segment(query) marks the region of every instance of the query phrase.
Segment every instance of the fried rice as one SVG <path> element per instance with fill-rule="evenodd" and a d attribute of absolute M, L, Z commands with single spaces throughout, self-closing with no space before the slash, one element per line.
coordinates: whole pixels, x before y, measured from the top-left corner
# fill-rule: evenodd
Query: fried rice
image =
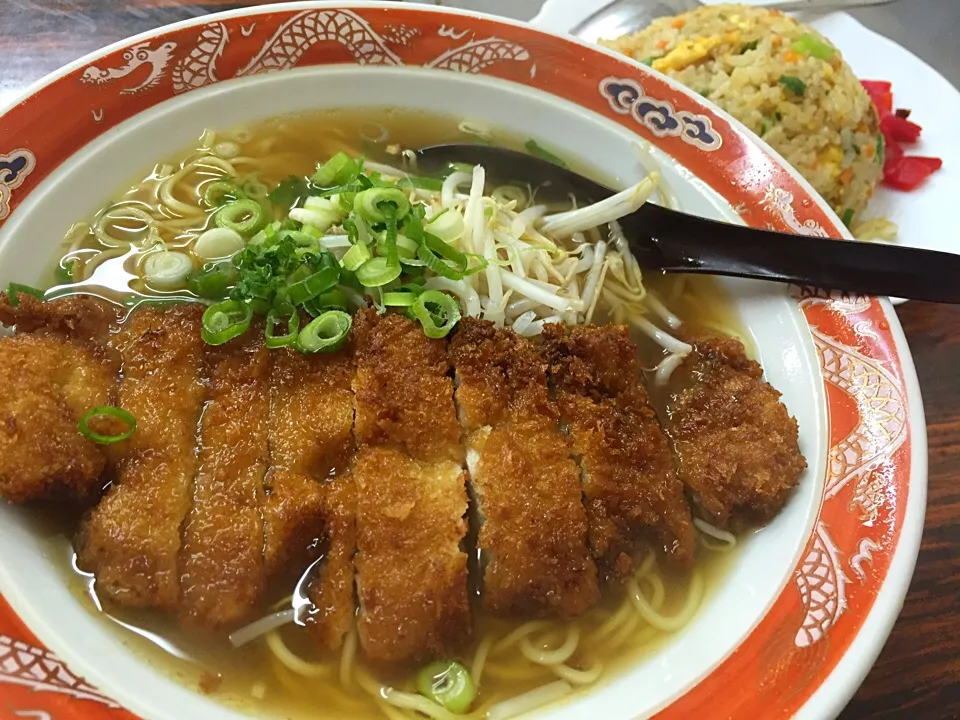
<path fill-rule="evenodd" d="M 716 5 L 657 20 L 640 32 L 602 43 L 667 74 L 720 106 L 765 140 L 815 187 L 849 227 L 858 219 L 882 177 L 883 145 L 876 108 L 839 51 L 812 27 L 800 23 L 778 11 L 739 5 Z"/>

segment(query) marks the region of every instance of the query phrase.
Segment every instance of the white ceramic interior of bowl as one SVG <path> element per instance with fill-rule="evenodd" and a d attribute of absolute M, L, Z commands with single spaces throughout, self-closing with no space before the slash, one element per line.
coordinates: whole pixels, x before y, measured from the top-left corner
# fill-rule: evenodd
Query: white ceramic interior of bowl
<path fill-rule="evenodd" d="M 452 107 L 465 117 L 487 121 L 510 132 L 528 135 L 577 157 L 624 185 L 644 175 L 630 148 L 637 139 L 621 126 L 546 94 L 493 79 L 422 69 L 339 66 L 308 68 L 226 82 L 172 99 L 116 127 L 69 159 L 24 201 L 0 231 L 0 282 L 36 280 L 52 260 L 54 249 L 71 223 L 89 214 L 129 181 L 148 172 L 159 159 L 193 144 L 205 127 L 226 128 L 270 115 L 329 107 L 396 107 L 448 113 Z M 750 331 L 768 377 L 800 424 L 802 449 L 811 465 L 785 511 L 757 536 L 747 541 L 727 575 L 691 624 L 653 655 L 594 691 L 539 713 L 558 720 L 589 717 L 634 718 L 653 712 L 696 683 L 732 651 L 770 607 L 795 566 L 811 528 L 819 502 L 827 448 L 824 394 L 812 341 L 800 311 L 784 288 L 746 281 L 724 283 L 734 296 L 741 319 Z M 115 631 L 92 615 L 68 589 L 23 515 L 7 507 L 0 508 L 0 591 L 42 641 L 93 684 L 148 720 L 227 720 L 237 713 L 204 697 L 138 661 Z M 736 215 L 723 199 L 659 151 L 653 153 L 683 209 L 709 217 L 737 221 Z"/>

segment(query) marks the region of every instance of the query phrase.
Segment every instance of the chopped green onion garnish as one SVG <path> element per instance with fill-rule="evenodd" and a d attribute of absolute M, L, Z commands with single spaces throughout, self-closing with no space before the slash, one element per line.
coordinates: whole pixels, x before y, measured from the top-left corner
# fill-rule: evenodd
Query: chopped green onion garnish
<path fill-rule="evenodd" d="M 476 688 L 470 673 L 461 663 L 454 661 L 438 661 L 425 666 L 417 675 L 417 689 L 420 694 L 441 706 L 451 713 L 464 714 L 469 710 L 476 697 Z"/>
<path fill-rule="evenodd" d="M 526 142 L 524 146 L 529 153 L 546 161 L 562 167 L 568 167 L 563 159 L 539 145 L 535 140 L 531 139 Z"/>
<path fill-rule="evenodd" d="M 382 301 L 385 306 L 392 307 L 410 307 L 413 305 L 420 293 L 409 291 L 392 291 L 383 293 Z"/>
<path fill-rule="evenodd" d="M 820 60 L 829 61 L 834 57 L 836 51 L 832 46 L 809 33 L 806 33 L 792 43 L 791 47 L 796 53 L 804 55 L 810 55 Z"/>
<path fill-rule="evenodd" d="M 744 53 L 748 51 L 756 50 L 759 44 L 759 40 L 755 40 L 744 44 L 740 53 Z"/>
<path fill-rule="evenodd" d="M 394 208 L 394 216 L 397 221 L 403 219 L 410 211 L 411 206 L 407 195 L 401 190 L 391 187 L 374 187 L 357 194 L 354 200 L 353 208 L 356 213 L 369 222 L 374 223 L 386 223 L 390 208 Z"/>
<path fill-rule="evenodd" d="M 657 58 L 657 56 L 649 56 L 639 60 L 640 63 L 645 65 L 651 68 L 653 63 Z"/>
<path fill-rule="evenodd" d="M 411 307 L 413 314 L 423 327 L 425 335 L 430 338 L 443 338 L 455 327 L 461 316 L 458 302 L 451 296 L 436 290 L 428 290 L 419 295 Z"/>
<path fill-rule="evenodd" d="M 202 270 L 192 273 L 187 279 L 187 288 L 199 297 L 206 299 L 220 299 L 225 297 L 230 286 L 236 279 L 236 273 L 231 263 L 227 262 L 206 265 Z"/>
<path fill-rule="evenodd" d="M 221 208 L 215 215 L 215 223 L 219 226 L 231 229 L 245 237 L 250 237 L 263 228 L 267 223 L 266 213 L 260 204 L 252 200 L 238 200 Z"/>
<path fill-rule="evenodd" d="M 885 161 L 885 137 L 882 133 L 878 135 L 878 137 L 876 156 L 877 163 L 883 166 Z"/>
<path fill-rule="evenodd" d="M 244 193 L 232 183 L 220 180 L 208 184 L 204 191 L 203 202 L 209 207 L 217 207 L 240 200 L 246 199 Z"/>
<path fill-rule="evenodd" d="M 372 257 L 369 249 L 363 242 L 358 242 L 345 253 L 340 262 L 343 267 L 349 271 L 356 271 L 366 262 Z"/>
<path fill-rule="evenodd" d="M 330 310 L 317 317 L 305 326 L 300 333 L 296 344 L 298 349 L 303 353 L 333 352 L 339 349 L 345 341 L 352 325 L 351 316 L 345 312 L 337 310 Z"/>
<path fill-rule="evenodd" d="M 386 257 L 378 256 L 369 260 L 356 270 L 356 276 L 361 285 L 365 287 L 379 287 L 384 285 L 397 279 L 403 270 L 399 264 L 391 265 Z"/>
<path fill-rule="evenodd" d="M 854 218 L 855 212 L 852 208 L 847 208 L 844 212 L 841 219 L 845 226 L 849 228 Z"/>
<path fill-rule="evenodd" d="M 231 299 L 214 304 L 205 311 L 202 317 L 202 338 L 209 345 L 221 345 L 246 332 L 249 328 L 252 320 L 253 310 L 249 304 L 238 300 Z"/>
<path fill-rule="evenodd" d="M 328 188 L 339 185 L 345 185 L 357 178 L 361 171 L 360 164 L 342 152 L 338 152 L 319 168 L 311 179 L 314 184 L 323 188 Z"/>
<path fill-rule="evenodd" d="M 9 283 L 7 293 L 10 306 L 15 307 L 19 306 L 19 294 L 25 294 L 30 295 L 42 301 L 44 298 L 44 292 L 31 286 L 17 283 Z"/>
<path fill-rule="evenodd" d="M 300 320 L 298 311 L 290 305 L 271 309 L 266 318 L 265 331 L 265 344 L 269 349 L 284 347 L 294 344 L 297 340 Z M 276 335 L 277 326 L 285 323 L 287 331 L 284 335 Z"/>
<path fill-rule="evenodd" d="M 136 419 L 129 411 L 110 405 L 95 408 L 87 412 L 80 420 L 78 424 L 79 432 L 90 440 L 98 444 L 105 445 L 115 444 L 131 437 L 136 429 Z M 90 428 L 89 423 L 96 418 L 103 418 L 122 421 L 126 426 L 126 430 L 118 434 L 112 435 L 105 435 L 97 432 Z"/>
<path fill-rule="evenodd" d="M 303 305 L 304 310 L 314 317 L 321 315 L 325 311 L 333 309 L 338 309 L 345 310 L 348 306 L 347 296 L 340 288 L 334 288 L 333 289 L 307 301 Z"/>
<path fill-rule="evenodd" d="M 441 276 L 453 280 L 459 280 L 463 278 L 468 269 L 468 260 L 466 255 L 429 233 L 425 233 L 423 242 L 418 249 L 418 257 L 428 269 Z"/>
<path fill-rule="evenodd" d="M 443 185 L 443 181 L 438 179 L 422 177 L 408 176 L 401 179 L 396 183 L 396 187 L 403 190 L 410 189 L 422 189 L 437 192 L 441 192 Z"/>
<path fill-rule="evenodd" d="M 320 258 L 321 268 L 316 272 L 288 286 L 287 290 L 289 299 L 292 304 L 298 305 L 332 288 L 338 283 L 340 276 L 340 267 L 330 253 L 324 253 Z"/>
<path fill-rule="evenodd" d="M 308 195 L 308 189 L 306 181 L 300 177 L 292 176 L 283 181 L 267 196 L 270 201 L 274 203 L 289 209 L 297 205 L 300 199 Z"/>
<path fill-rule="evenodd" d="M 787 75 L 781 75 L 778 81 L 782 86 L 792 93 L 798 96 L 804 96 L 807 85 L 798 77 Z"/>
<path fill-rule="evenodd" d="M 58 284 L 68 284 L 74 282 L 74 271 L 78 262 L 76 258 L 68 258 L 56 267 L 56 276 Z"/>

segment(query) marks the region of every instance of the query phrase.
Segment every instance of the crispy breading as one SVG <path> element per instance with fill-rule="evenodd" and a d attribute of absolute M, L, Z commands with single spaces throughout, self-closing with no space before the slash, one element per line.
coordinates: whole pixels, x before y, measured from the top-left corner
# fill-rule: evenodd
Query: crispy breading
<path fill-rule="evenodd" d="M 198 422 L 205 395 L 198 373 L 204 344 L 201 335 L 202 305 L 183 305 L 167 308 L 145 307 L 133 312 L 116 337 L 123 365 L 123 377 L 119 391 L 119 405 L 137 418 L 137 432 L 121 446 L 116 480 L 103 499 L 83 520 L 78 539 L 78 559 L 81 567 L 96 574 L 96 587 L 100 596 L 124 605 L 177 611 L 180 593 L 178 557 L 181 543 L 180 527 L 191 505 L 192 488 L 197 465 L 195 449 Z"/>
<path fill-rule="evenodd" d="M 687 485 L 707 520 L 721 528 L 768 522 L 782 509 L 807 464 L 799 449 L 797 423 L 780 400 L 780 393 L 763 380 L 761 366 L 746 357 L 743 345 L 736 339 L 705 338 L 694 342 L 694 353 L 677 369 L 674 381 L 683 389 L 672 394 L 667 405 L 668 429 L 678 456 L 680 477 Z"/>
<path fill-rule="evenodd" d="M 12 337 L 0 338 L 0 371 L 8 390 L 0 394 L 0 496 L 9 502 L 18 503 L 39 499 L 93 499 L 102 486 L 100 477 L 107 463 L 102 448 L 83 436 L 78 429 L 78 421 L 89 409 L 114 403 L 118 367 L 110 353 L 96 353 L 86 346 L 51 335 L 18 334 Z"/>
<path fill-rule="evenodd" d="M 598 600 L 597 570 L 587 546 L 587 523 L 581 499 L 579 470 L 558 424 L 559 414 L 548 393 L 546 365 L 533 345 L 511 331 L 496 329 L 491 322 L 462 319 L 450 344 L 450 356 L 456 372 L 458 409 L 467 440 L 470 474 L 479 525 L 478 545 L 484 560 L 483 601 L 486 608 L 502 615 L 520 617 L 570 617 L 585 611 Z"/>
<path fill-rule="evenodd" d="M 467 555 L 459 547 L 466 533 L 467 500 L 462 462 L 463 454 L 453 400 L 453 389 L 444 342 L 426 338 L 418 324 L 399 315 L 378 316 L 373 310 L 361 311 L 355 321 L 357 371 L 355 376 L 356 434 L 361 447 L 354 468 L 357 491 L 357 586 L 361 605 L 360 640 L 369 658 L 383 662 L 413 661 L 455 650 L 471 634 L 471 619 L 467 593 Z"/>
<path fill-rule="evenodd" d="M 467 562 L 458 545 L 466 533 L 464 473 L 456 462 L 419 463 L 397 449 L 367 446 L 361 449 L 353 469 L 357 485 L 357 551 L 358 593 L 361 605 L 359 625 L 360 639 L 368 658 L 377 662 L 416 662 L 453 651 L 465 643 L 472 633 L 467 591 Z"/>
<path fill-rule="evenodd" d="M 576 454 L 580 462 L 591 549 L 607 579 L 628 574 L 639 543 L 652 540 L 680 564 L 690 562 L 695 547 L 692 521 L 681 483 L 677 478 L 671 451 L 646 392 L 637 349 L 624 326 L 584 327 L 567 328 L 559 325 L 545 326 L 543 351 L 550 364 L 550 378 Z"/>
<path fill-rule="evenodd" d="M 454 410 L 452 381 L 447 374 L 449 369 L 444 341 L 426 339 L 420 325 L 398 314 L 389 313 L 381 317 L 372 308 L 358 311 L 354 321 L 358 369 L 354 385 L 356 408 L 355 432 L 359 443 L 400 447 L 413 458 L 424 461 L 449 460 L 463 464 L 463 452 Z"/>
<path fill-rule="evenodd" d="M 208 402 L 202 415 L 199 454 L 199 468 L 193 490 L 193 503 L 184 528 L 181 567 L 182 616 L 191 624 L 216 628 L 233 626 L 250 616 L 260 602 L 264 590 L 263 563 L 264 534 L 262 514 L 264 477 L 268 461 L 267 424 L 269 412 L 269 352 L 264 344 L 262 323 L 255 322 L 248 333 L 221 346 L 207 347 L 203 375 L 208 378 Z"/>
<path fill-rule="evenodd" d="M 81 342 L 104 342 L 119 317 L 118 307 L 96 297 L 86 295 L 75 295 L 45 302 L 27 294 L 17 294 L 18 303 L 15 307 L 11 305 L 8 294 L 4 291 L 0 296 L 0 324 L 10 327 L 16 327 L 19 333 L 41 331 Z"/>
<path fill-rule="evenodd" d="M 265 563 L 267 574 L 283 584 L 298 578 L 323 554 L 318 576 L 310 581 L 306 592 L 317 607 L 309 621 L 319 641 L 330 649 L 338 648 L 351 625 L 354 610 L 352 557 L 355 549 L 353 508 L 354 482 L 348 470 L 354 449 L 353 432 L 354 408 L 352 386 L 354 366 L 350 347 L 333 354 L 305 355 L 289 349 L 271 351 L 272 361 L 269 432 L 272 467 L 266 478 L 267 495 L 264 512 L 265 534 Z"/>

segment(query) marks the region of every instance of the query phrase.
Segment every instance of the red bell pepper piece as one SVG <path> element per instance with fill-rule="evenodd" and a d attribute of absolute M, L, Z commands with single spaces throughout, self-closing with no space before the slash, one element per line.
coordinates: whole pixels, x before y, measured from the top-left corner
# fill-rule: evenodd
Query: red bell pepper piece
<path fill-rule="evenodd" d="M 938 158 L 915 156 L 906 156 L 886 161 L 884 168 L 884 179 L 887 184 L 900 190 L 909 191 L 917 188 L 931 175 L 942 167 L 942 160 Z"/>
<path fill-rule="evenodd" d="M 922 130 L 921 126 L 895 114 L 889 114 L 882 117 L 880 124 L 880 128 L 889 142 L 891 138 L 896 141 L 906 143 L 913 143 L 917 142 L 921 134 Z"/>
<path fill-rule="evenodd" d="M 893 104 L 892 83 L 882 81 L 862 80 L 861 84 L 871 98 L 881 117 L 893 111 Z"/>

